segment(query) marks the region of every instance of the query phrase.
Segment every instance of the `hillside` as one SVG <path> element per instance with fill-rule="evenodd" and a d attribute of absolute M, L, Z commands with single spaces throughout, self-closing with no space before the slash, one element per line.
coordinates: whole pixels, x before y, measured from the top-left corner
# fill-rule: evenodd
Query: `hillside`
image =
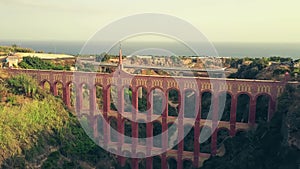
<path fill-rule="evenodd" d="M 226 64 L 231 68 L 236 68 L 237 72 L 232 73 L 229 77 L 230 78 L 249 79 L 272 80 L 283 80 L 286 72 L 290 73 L 291 79 L 289 80 L 299 80 L 299 73 L 300 67 L 299 60 L 294 60 L 290 58 L 272 57 L 268 58 L 244 58 L 240 59 L 236 58 L 226 60 Z"/>
<path fill-rule="evenodd" d="M 26 76 L 18 76 L 8 79 L 3 79 L 2 74 L 0 74 L 0 134 L 0 168 L 96 168 L 109 168 L 116 165 L 115 157 L 111 155 L 92 142 L 82 129 L 77 119 L 64 106 L 60 98 L 56 98 L 49 94 L 42 91 L 36 84 L 34 80 Z"/>

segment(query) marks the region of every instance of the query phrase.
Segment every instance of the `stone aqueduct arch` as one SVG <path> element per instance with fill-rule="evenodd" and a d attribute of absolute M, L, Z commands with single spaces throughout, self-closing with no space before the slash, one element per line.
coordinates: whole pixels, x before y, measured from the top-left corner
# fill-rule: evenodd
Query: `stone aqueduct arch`
<path fill-rule="evenodd" d="M 196 98 L 195 113 L 195 122 L 183 116 L 176 117 L 168 116 L 168 112 L 164 110 L 162 115 L 156 120 L 162 127 L 162 131 L 168 130 L 168 124 L 173 122 L 178 118 L 182 118 L 193 126 L 194 136 L 194 152 L 184 151 L 184 140 L 178 143 L 177 150 L 172 149 L 167 152 L 155 157 L 150 157 L 146 158 L 146 165 L 148 169 L 152 169 L 154 159 L 160 158 L 161 168 L 167 168 L 169 159 L 177 162 L 177 169 L 183 168 L 183 164 L 192 162 L 194 167 L 198 167 L 207 159 L 212 155 L 217 155 L 217 136 L 219 130 L 224 129 L 229 131 L 230 136 L 234 136 L 237 131 L 247 130 L 250 127 L 255 126 L 256 100 L 260 95 L 265 95 L 269 97 L 268 116 L 269 121 L 276 109 L 276 98 L 283 92 L 286 81 L 251 80 L 237 79 L 226 79 L 226 85 L 216 83 L 211 86 L 209 78 L 196 78 L 176 77 L 176 82 L 173 77 L 130 75 L 118 69 L 114 74 L 107 74 L 80 72 L 54 71 L 34 70 L 9 69 L 9 74 L 14 75 L 24 73 L 36 78 L 38 82 L 42 85 L 47 81 L 50 85 L 50 91 L 54 94 L 58 94 L 54 85 L 58 82 L 62 84 L 63 94 L 62 98 L 66 105 L 71 108 L 70 89 L 69 84 L 74 84 L 76 92 L 77 99 L 75 107 L 76 112 L 86 112 L 78 115 L 87 115 L 92 122 L 92 126 L 94 130 L 94 135 L 97 135 L 99 115 L 97 112 L 96 93 L 96 85 L 102 86 L 103 108 L 100 112 L 107 121 L 112 118 L 117 120 L 118 132 L 124 133 L 124 119 L 119 113 L 110 110 L 110 87 L 113 82 L 119 86 L 129 86 L 132 91 L 132 104 L 136 109 L 138 106 L 138 87 L 144 87 L 147 91 L 148 103 L 147 107 L 149 107 L 149 100 L 151 100 L 150 92 L 154 89 L 159 89 L 165 93 L 165 97 L 167 97 L 167 91 L 171 89 L 178 89 L 181 84 L 185 90 L 190 90 L 195 91 Z M 231 97 L 230 121 L 219 121 L 213 118 L 207 127 L 211 127 L 211 125 L 217 125 L 217 130 L 212 133 L 211 140 L 211 154 L 201 153 L 199 141 L 200 129 L 204 127 L 205 119 L 201 119 L 201 97 L 204 92 L 211 92 L 213 100 L 218 100 L 219 95 L 223 92 L 227 92 Z M 132 144 L 118 144 L 110 147 L 113 151 L 121 153 L 130 153 L 129 149 L 133 153 L 141 153 L 149 155 L 155 147 L 142 145 L 132 142 Z M 250 97 L 248 123 L 236 122 L 237 97 L 244 94 Z M 88 85 L 89 96 L 90 102 L 88 111 L 82 111 L 82 93 L 82 84 Z M 109 127 L 103 123 L 104 142 L 109 147 L 111 142 Z M 148 111 L 147 115 L 136 112 L 132 113 L 135 119 L 145 120 L 152 115 L 153 111 Z M 153 122 L 151 123 L 146 123 L 146 132 L 147 137 L 153 136 Z M 132 137 L 138 137 L 138 123 L 132 121 Z M 123 91 L 118 93 L 119 98 L 118 102 L 122 112 L 124 104 Z M 139 165 L 139 159 L 131 159 L 131 167 L 136 169 Z M 123 157 L 119 157 L 120 164 L 124 165 L 129 160 Z M 168 139 L 162 138 L 162 148 L 168 144 Z M 153 145 L 153 140 L 147 138 L 147 145 Z M 122 78 L 113 79 L 113 76 L 120 74 Z M 184 102 L 184 97 L 179 97 L 180 102 Z M 117 138 L 123 143 L 125 138 Z M 183 133 L 179 132 L 177 137 L 181 137 Z M 184 96 L 184 91 L 179 95 Z M 214 104 L 214 109 L 218 107 Z M 185 126 L 176 126 L 180 128 Z"/>

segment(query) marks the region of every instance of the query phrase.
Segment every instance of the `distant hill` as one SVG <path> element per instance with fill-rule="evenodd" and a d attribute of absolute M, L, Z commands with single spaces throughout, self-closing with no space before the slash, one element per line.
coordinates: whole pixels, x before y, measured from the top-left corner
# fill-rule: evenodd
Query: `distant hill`
<path fill-rule="evenodd" d="M 0 168 L 101 168 L 108 169 L 117 166 L 116 157 L 107 152 L 95 144 L 85 133 L 76 117 L 65 107 L 61 99 L 53 96 L 49 93 L 42 90 L 32 78 L 22 75 L 9 78 L 4 77 L 0 68 L 0 148 Z"/>
<path fill-rule="evenodd" d="M 19 47 L 15 45 L 11 45 L 13 46 L 0 46 L 0 55 L 5 55 L 9 53 L 21 52 L 28 53 L 32 53 L 36 52 L 32 49 L 28 48 Z"/>
<path fill-rule="evenodd" d="M 11 53 L 20 57 L 31 56 L 40 57 L 38 58 L 45 59 L 70 59 L 75 58 L 75 57 L 71 55 L 61 54 L 53 54 L 45 53 L 42 51 L 36 51 L 32 49 L 28 48 L 25 48 L 14 45 L 10 46 L 0 46 L 0 56 L 6 56 Z"/>

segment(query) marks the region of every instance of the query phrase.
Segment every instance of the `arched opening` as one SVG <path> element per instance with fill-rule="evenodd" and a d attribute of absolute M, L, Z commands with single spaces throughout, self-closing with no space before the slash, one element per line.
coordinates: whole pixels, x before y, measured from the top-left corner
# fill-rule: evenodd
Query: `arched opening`
<path fill-rule="evenodd" d="M 45 81 L 41 82 L 41 85 L 42 89 L 43 89 L 48 92 L 50 92 L 51 88 L 51 86 L 50 81 L 49 83 L 46 79 Z"/>
<path fill-rule="evenodd" d="M 221 115 L 221 119 L 219 120 L 224 121 L 230 121 L 230 117 L 231 103 L 231 95 L 229 93 L 225 92 L 224 92 L 219 95 L 219 115 Z"/>
<path fill-rule="evenodd" d="M 230 136 L 230 131 L 229 133 L 228 129 L 222 128 L 220 128 L 217 133 L 217 148 L 221 148 L 219 147 L 222 146 L 223 141 Z"/>
<path fill-rule="evenodd" d="M 168 169 L 177 169 L 177 163 L 176 159 L 172 158 L 169 158 L 167 162 L 168 162 Z"/>
<path fill-rule="evenodd" d="M 168 91 L 168 116 L 173 116 L 177 117 L 179 113 L 179 94 L 178 90 L 172 89 Z"/>
<path fill-rule="evenodd" d="M 177 125 L 174 123 L 169 123 L 168 126 L 168 147 L 172 149 L 176 150 L 179 148 L 177 147 L 178 141 L 178 132 Z"/>
<path fill-rule="evenodd" d="M 121 164 L 116 164 L 119 166 L 116 168 L 125 169 L 132 169 L 131 164 L 132 166 L 131 162 L 131 158 L 126 158 L 124 166 L 121 166 Z"/>
<path fill-rule="evenodd" d="M 162 90 L 161 90 L 157 88 L 156 88 L 152 90 L 149 96 L 151 98 L 147 99 L 149 100 L 151 104 L 152 103 L 151 107 L 153 111 L 153 114 L 158 115 L 162 115 L 163 113 L 163 111 L 165 103 L 165 98 L 164 98 L 165 96 Z"/>
<path fill-rule="evenodd" d="M 155 121 L 154 123 L 153 121 L 153 135 L 154 137 L 153 142 L 153 146 L 156 147 L 160 147 L 161 149 L 162 145 L 162 135 L 161 137 L 162 133 L 162 126 L 160 122 Z"/>
<path fill-rule="evenodd" d="M 200 152 L 203 153 L 209 153 L 210 155 L 211 151 L 211 134 L 212 136 L 211 128 L 207 126 L 203 126 L 200 130 L 200 141 L 201 141 L 200 148 Z M 205 138 L 209 138 L 208 139 L 204 140 Z M 201 136 L 202 136 L 204 137 L 201 138 Z"/>
<path fill-rule="evenodd" d="M 255 122 L 257 123 L 264 122 L 268 121 L 268 113 L 270 101 L 270 97 L 267 95 L 261 95 L 257 97 L 256 104 L 256 109 Z"/>
<path fill-rule="evenodd" d="M 211 121 L 211 117 L 208 117 L 210 111 L 213 111 L 211 110 L 211 106 L 212 94 L 209 92 L 204 92 L 201 97 L 201 119 L 210 119 Z"/>
<path fill-rule="evenodd" d="M 111 142 L 117 142 L 118 140 L 116 132 L 117 132 L 117 118 L 116 120 L 113 116 L 111 119 L 110 117 L 109 124 L 110 122 L 110 127 L 111 131 L 110 132 L 110 136 Z"/>
<path fill-rule="evenodd" d="M 66 89 L 68 92 L 68 96 L 66 97 L 69 97 L 70 101 L 70 106 L 74 108 L 76 103 L 76 89 L 75 84 L 71 82 L 72 83 L 67 84 Z"/>
<path fill-rule="evenodd" d="M 126 169 L 131 169 L 132 167 L 131 158 L 127 158 L 130 157 L 131 157 L 131 153 L 128 151 L 123 151 L 122 153 L 123 157 L 127 157 L 125 161 L 125 166 L 119 168 Z"/>
<path fill-rule="evenodd" d="M 115 111 L 117 111 L 118 101 L 118 88 L 116 86 L 112 85 L 109 90 L 110 92 L 110 110 Z"/>
<path fill-rule="evenodd" d="M 132 167 L 131 158 L 126 158 L 124 167 L 120 167 L 120 168 L 125 169 L 132 169 Z"/>
<path fill-rule="evenodd" d="M 249 116 L 249 112 L 250 98 L 247 94 L 240 94 L 237 98 L 237 105 L 236 120 L 237 122 L 248 123 Z"/>
<path fill-rule="evenodd" d="M 122 152 L 122 155 L 125 157 L 131 157 L 131 152 L 126 150 Z"/>
<path fill-rule="evenodd" d="M 89 110 L 90 106 L 90 93 L 89 88 L 87 84 L 82 84 L 81 88 L 82 90 L 81 97 L 82 95 L 82 109 L 85 110 Z"/>
<path fill-rule="evenodd" d="M 146 125 L 145 121 L 141 120 L 139 120 L 138 123 L 138 136 L 139 144 L 142 145 L 146 145 L 146 139 L 144 138 L 147 138 L 146 131 Z"/>
<path fill-rule="evenodd" d="M 184 99 L 184 117 L 187 118 L 195 118 L 196 116 L 195 106 L 196 104 L 196 92 L 192 90 L 187 90 L 186 92 L 185 90 Z"/>
<path fill-rule="evenodd" d="M 144 159 L 145 155 L 144 153 L 138 153 L 137 156 L 140 157 L 139 160 L 139 169 L 145 169 L 146 167 L 146 159 L 145 157 Z"/>
<path fill-rule="evenodd" d="M 97 85 L 95 86 L 96 94 L 96 101 L 97 107 L 100 111 L 101 113 L 103 110 L 103 87 L 99 85 Z"/>
<path fill-rule="evenodd" d="M 194 150 L 194 127 L 187 125 L 185 126 L 184 127 L 184 151 L 189 151 L 193 152 Z"/>
<path fill-rule="evenodd" d="M 132 138 L 131 140 L 132 136 L 132 124 L 130 120 L 126 119 L 124 121 L 124 135 L 127 136 L 129 136 L 124 138 L 124 142 L 130 144 L 132 143 Z"/>
<path fill-rule="evenodd" d="M 54 95 L 59 97 L 62 98 L 63 98 L 63 84 L 60 82 L 55 82 L 54 85 Z"/>
<path fill-rule="evenodd" d="M 99 135 L 99 136 L 102 141 L 104 138 L 103 139 L 104 133 L 103 127 L 104 125 L 104 121 L 105 121 L 103 116 L 101 114 L 96 116 L 97 118 L 97 128 Z"/>
<path fill-rule="evenodd" d="M 161 160 L 160 156 L 154 156 L 153 159 L 153 169 L 161 169 Z"/>
<path fill-rule="evenodd" d="M 93 133 L 91 126 L 90 128 L 90 123 L 89 119 L 87 115 L 80 115 L 82 116 L 78 116 L 78 119 L 82 127 L 85 131 L 87 134 L 87 135 L 92 136 L 92 131 Z"/>
<path fill-rule="evenodd" d="M 129 87 L 124 87 L 124 110 L 122 111 L 126 112 L 130 112 L 131 114 L 132 110 L 132 105 L 133 107 L 132 102 L 132 89 Z"/>
<path fill-rule="evenodd" d="M 193 162 L 190 160 L 184 160 L 183 163 L 183 168 L 186 169 L 193 169 Z"/>
<path fill-rule="evenodd" d="M 146 88 L 142 87 L 140 87 L 137 89 L 138 101 L 138 109 L 139 113 L 147 113 L 147 92 Z"/>

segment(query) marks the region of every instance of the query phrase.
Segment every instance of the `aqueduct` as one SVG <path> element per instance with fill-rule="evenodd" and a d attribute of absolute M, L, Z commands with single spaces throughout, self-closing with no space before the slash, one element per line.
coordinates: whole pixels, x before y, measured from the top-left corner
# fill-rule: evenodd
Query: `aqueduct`
<path fill-rule="evenodd" d="M 115 138 L 110 134 L 110 128 L 114 128 L 119 132 L 134 138 L 149 137 L 165 131 L 178 119 L 178 123 L 176 125 L 178 129 L 178 138 L 182 138 L 185 131 L 185 125 L 191 125 L 192 129 L 187 134 L 186 138 L 181 140 L 178 145 L 162 154 L 144 159 L 131 158 L 131 168 L 139 168 L 139 165 L 145 165 L 148 169 L 157 168 L 175 168 L 180 169 L 187 165 L 198 167 L 207 159 L 212 155 L 218 154 L 218 143 L 227 136 L 233 136 L 241 131 L 254 127 L 259 120 L 263 120 L 267 121 L 271 119 L 276 108 L 276 99 L 283 91 L 287 81 L 250 80 L 240 79 L 225 79 L 227 84 L 219 83 L 220 79 L 202 78 L 135 75 L 131 75 L 119 70 L 111 74 L 80 72 L 35 70 L 9 69 L 8 72 L 12 75 L 21 74 L 23 73 L 36 78 L 40 85 L 46 89 L 46 84 L 48 84 L 48 89 L 55 95 L 60 95 L 67 106 L 76 110 L 78 116 L 84 116 L 88 118 L 95 138 L 101 133 L 103 133 L 104 139 L 104 144 L 113 151 L 125 154 L 134 153 L 140 156 L 148 156 L 157 150 L 166 148 L 170 142 L 167 135 L 162 135 L 160 145 L 156 143 L 154 139 L 147 139 L 146 143 L 141 142 L 134 140 L 125 140 L 121 137 Z M 214 127 L 218 129 L 211 133 L 211 137 L 205 142 L 201 144 L 199 142 L 200 131 L 205 128 L 209 130 Z M 225 93 L 227 99 L 224 111 L 222 117 L 218 117 L 219 112 L 219 97 Z M 139 123 L 135 121 L 146 121 L 154 116 L 158 116 L 153 122 L 143 123 Z M 212 117 L 205 117 L 211 104 L 213 108 Z M 130 160 L 120 156 L 119 161 L 123 166 Z M 262 108 L 257 106 L 257 102 L 265 102 L 267 106 Z M 142 113 L 143 109 L 140 104 L 146 104 L 148 111 Z M 187 101 L 192 103 L 195 107 L 184 107 Z M 134 121 L 130 121 L 121 115 L 126 115 L 131 116 Z M 157 107 L 151 106 L 156 101 L 162 104 Z M 112 106 L 112 99 L 117 99 L 116 105 Z M 103 119 L 109 122 L 110 126 L 102 122 Z M 116 97 L 112 96 L 113 87 L 115 90 Z M 183 113 L 173 113 L 178 111 L 182 107 Z M 210 102 L 204 102 L 204 98 L 209 98 Z M 132 105 L 136 109 L 131 109 L 128 105 Z M 116 107 L 122 112 L 118 114 Z M 130 97 L 125 97 L 127 96 L 130 90 Z M 146 133 L 140 131 L 144 128 Z M 214 79 L 214 83 L 210 82 Z M 239 100 L 244 100 L 243 103 Z"/>

